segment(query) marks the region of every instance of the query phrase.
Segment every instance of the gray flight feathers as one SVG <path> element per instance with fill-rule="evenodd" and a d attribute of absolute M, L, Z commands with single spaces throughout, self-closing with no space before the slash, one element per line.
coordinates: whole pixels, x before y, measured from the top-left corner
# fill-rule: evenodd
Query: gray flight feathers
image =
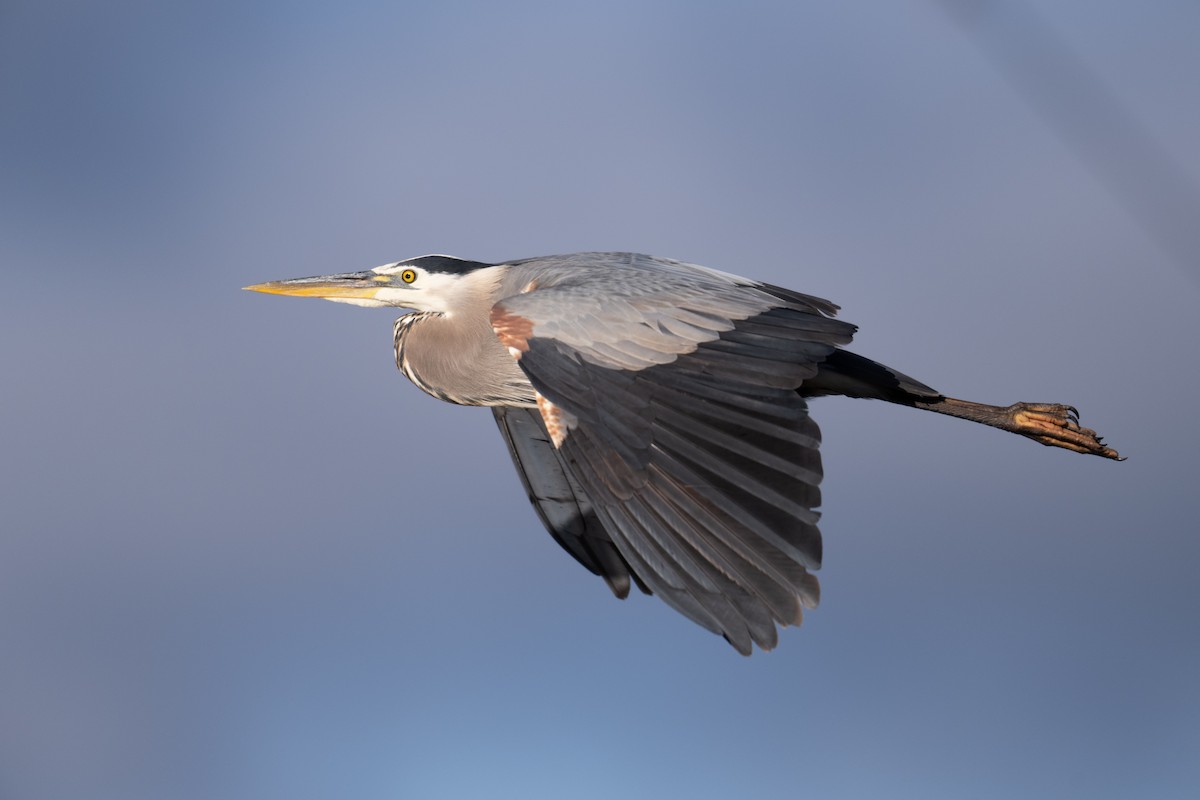
<path fill-rule="evenodd" d="M 557 540 L 583 564 L 604 577 L 619 597 L 627 592 L 630 575 L 694 621 L 723 636 L 742 654 L 777 644 L 777 625 L 799 624 L 803 608 L 817 605 L 820 585 L 810 571 L 819 568 L 820 433 L 797 389 L 837 347 L 850 341 L 854 327 L 831 318 L 837 307 L 820 299 L 686 265 L 652 259 L 653 273 L 640 270 L 647 257 L 615 255 L 609 269 L 569 269 L 548 279 L 541 263 L 542 283 L 496 304 L 532 324 L 517 362 L 541 396 L 568 413 L 571 424 L 556 450 L 544 429 L 529 430 L 536 417 L 517 421 L 511 410 L 495 412 L 539 514 Z"/>

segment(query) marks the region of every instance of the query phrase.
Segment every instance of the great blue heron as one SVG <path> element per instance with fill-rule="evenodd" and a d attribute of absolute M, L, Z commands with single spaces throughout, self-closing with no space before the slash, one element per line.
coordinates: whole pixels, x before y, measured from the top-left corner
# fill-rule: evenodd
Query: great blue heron
<path fill-rule="evenodd" d="M 833 318 L 838 307 L 826 300 L 692 264 L 631 253 L 582 253 L 488 264 L 439 255 L 422 256 L 359 272 L 268 282 L 246 288 L 260 292 L 314 297 L 365 306 L 415 309 L 393 324 L 397 367 L 422 391 L 451 403 L 490 407 L 531 500 L 550 534 L 582 565 L 605 580 L 616 597 L 627 597 L 632 583 L 728 641 L 743 654 L 777 645 L 777 627 L 801 623 L 802 609 L 818 605 L 822 543 L 819 531 L 820 435 L 805 398 L 827 395 L 871 398 L 967 419 L 1080 453 L 1120 459 L 1093 431 L 1079 426 L 1074 407 L 1056 404 L 1022 403 L 1000 407 L 953 399 L 889 367 L 843 350 L 857 328 Z"/>

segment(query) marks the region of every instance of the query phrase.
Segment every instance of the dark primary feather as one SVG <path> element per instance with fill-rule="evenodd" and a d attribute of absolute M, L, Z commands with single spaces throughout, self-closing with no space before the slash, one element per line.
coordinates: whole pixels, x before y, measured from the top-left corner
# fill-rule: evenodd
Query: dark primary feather
<path fill-rule="evenodd" d="M 827 308 L 793 305 L 791 296 L 777 307 L 732 323 L 731 329 L 668 362 L 633 370 L 598 365 L 567 343 L 534 335 L 518 362 L 538 392 L 577 418 L 557 453 L 590 501 L 597 518 L 633 574 L 676 609 L 707 628 L 725 636 L 740 652 L 749 653 L 754 643 L 767 650 L 777 642 L 776 624 L 798 624 L 803 606 L 816 606 L 820 587 L 808 570 L 820 567 L 821 541 L 817 527 L 820 483 L 819 432 L 796 388 L 816 373 L 818 363 L 850 338 L 854 327 L 826 317 Z M 537 322 L 537 291 L 524 296 L 522 310 Z"/>
<path fill-rule="evenodd" d="M 588 570 L 604 578 L 617 598 L 627 598 L 630 588 L 630 573 L 628 567 L 600 522 L 585 492 L 568 470 L 551 442 L 538 409 L 506 407 L 493 407 L 494 416 L 530 500 L 546 528 L 560 545 Z"/>

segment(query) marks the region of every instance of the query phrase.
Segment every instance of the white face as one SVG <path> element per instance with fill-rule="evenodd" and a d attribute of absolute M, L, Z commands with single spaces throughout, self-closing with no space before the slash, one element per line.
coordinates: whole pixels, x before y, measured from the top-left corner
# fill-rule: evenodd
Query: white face
<path fill-rule="evenodd" d="M 461 277 L 444 273 L 433 273 L 404 261 L 380 266 L 370 270 L 378 275 L 381 286 L 376 292 L 373 305 L 413 308 L 420 311 L 430 311 L 446 313 L 450 311 L 449 301 Z"/>

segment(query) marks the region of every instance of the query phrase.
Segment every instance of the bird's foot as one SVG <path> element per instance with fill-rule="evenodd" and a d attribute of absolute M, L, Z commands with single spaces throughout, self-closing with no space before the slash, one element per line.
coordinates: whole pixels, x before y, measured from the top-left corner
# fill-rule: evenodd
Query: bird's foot
<path fill-rule="evenodd" d="M 1115 450 L 1106 446 L 1102 438 L 1093 430 L 1079 426 L 1078 411 L 1073 407 L 1060 404 L 1016 403 L 1004 409 L 1013 424 L 1011 430 L 1048 446 L 1060 447 L 1080 453 L 1096 455 L 1115 460 L 1125 460 Z"/>

